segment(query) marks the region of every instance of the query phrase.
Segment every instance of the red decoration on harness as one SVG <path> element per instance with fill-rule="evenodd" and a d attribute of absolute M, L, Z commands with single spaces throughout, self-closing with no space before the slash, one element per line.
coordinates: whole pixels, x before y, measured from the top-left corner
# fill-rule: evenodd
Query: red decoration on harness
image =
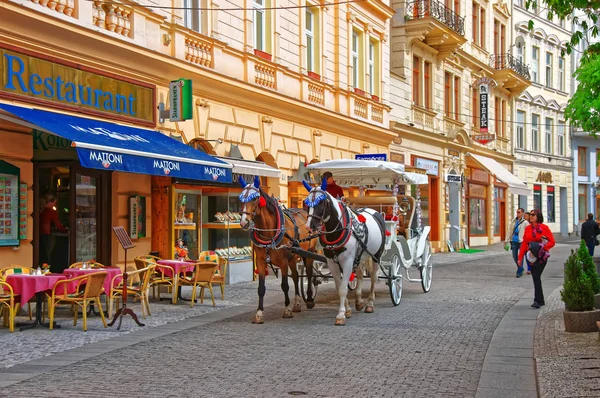
<path fill-rule="evenodd" d="M 398 217 L 396 216 L 395 215 L 392 219 L 393 222 L 397 222 L 398 221 Z"/>
<path fill-rule="evenodd" d="M 391 232 L 388 230 L 386 230 L 385 233 L 386 236 L 391 236 Z"/>
<path fill-rule="evenodd" d="M 267 203 L 266 204 L 266 200 L 262 195 L 259 199 L 259 206 L 261 207 L 265 207 Z"/>
<path fill-rule="evenodd" d="M 349 281 L 351 282 L 354 281 L 355 277 L 355 273 L 353 271 L 350 275 Z"/>
<path fill-rule="evenodd" d="M 361 214 L 359 214 L 357 218 L 359 222 L 364 223 L 366 222 L 366 218 Z"/>

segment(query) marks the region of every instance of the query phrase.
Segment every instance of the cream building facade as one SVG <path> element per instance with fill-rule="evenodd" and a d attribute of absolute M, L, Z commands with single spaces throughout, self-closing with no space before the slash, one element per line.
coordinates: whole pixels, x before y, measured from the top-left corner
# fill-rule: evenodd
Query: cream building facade
<path fill-rule="evenodd" d="M 237 155 L 247 161 L 260 161 L 282 172 L 280 177 L 264 175 L 263 182 L 269 191 L 289 206 L 300 206 L 305 194 L 301 188 L 300 165 L 317 160 L 348 158 L 365 153 L 386 153 L 397 134 L 389 129 L 389 78 L 389 24 L 394 11 L 386 1 L 375 0 L 331 5 L 303 0 L 283 4 L 274 0 L 232 2 L 199 0 L 157 1 L 153 5 L 75 0 L 42 1 L 2 0 L 0 36 L 2 52 L 35 59 L 32 64 L 47 62 L 50 74 L 73 69 L 73 79 L 92 70 L 97 77 L 87 82 L 98 90 L 120 90 L 125 84 L 145 92 L 141 106 L 146 112 L 146 119 L 138 121 L 113 112 L 89 112 L 57 98 L 42 100 L 26 93 L 0 92 L 0 103 L 105 120 L 154 129 L 209 153 L 224 157 Z M 106 225 L 94 231 L 95 259 L 103 263 L 123 265 L 123 253 L 109 227 L 129 224 L 131 196 L 140 195 L 146 199 L 146 234 L 138 238 L 129 258 L 152 251 L 171 258 L 175 239 L 182 236 L 173 226 L 175 204 L 183 195 L 198 201 L 191 214 L 194 226 L 182 232 L 199 250 L 213 250 L 220 235 L 205 225 L 212 215 L 202 214 L 210 203 L 209 195 L 230 195 L 230 205 L 235 206 L 236 186 L 201 185 L 169 178 L 122 173 L 98 172 L 106 200 L 102 212 L 93 216 L 106 218 Z M 36 265 L 40 258 L 38 209 L 43 205 L 36 187 L 47 169 L 75 177 L 87 173 L 72 154 L 31 162 L 35 136 L 31 129 L 7 120 L 0 125 L 2 140 L 26 149 L 19 154 L 11 145 L 0 148 L 0 159 L 19 168 L 27 189 L 27 207 L 23 221 L 26 233 L 15 247 L 0 247 L 0 267 L 12 264 Z M 193 120 L 171 123 L 159 118 L 158 104 L 169 103 L 169 82 L 181 78 L 193 80 Z M 65 179 L 53 175 L 51 190 L 66 189 Z M 75 253 L 77 237 L 71 233 L 69 252 Z M 38 76 L 26 68 L 22 72 Z"/>
<path fill-rule="evenodd" d="M 564 109 L 570 97 L 573 70 L 571 58 L 567 54 L 561 55 L 564 44 L 571 36 L 571 21 L 552 19 L 548 19 L 546 9 L 526 9 L 524 1 L 517 0 L 514 4 L 513 25 L 515 32 L 513 43 L 515 56 L 529 66 L 533 84 L 519 96 L 513 115 L 515 127 L 514 131 L 515 165 L 517 175 L 533 188 L 534 194 L 530 198 L 521 196 L 514 202 L 527 210 L 538 208 L 542 210 L 545 220 L 553 232 L 567 235 L 574 232 L 573 205 L 574 201 L 573 182 L 573 170 L 570 127 L 564 121 Z M 528 23 L 531 19 L 534 23 L 534 29 L 529 32 Z"/>
<path fill-rule="evenodd" d="M 515 99 L 530 84 L 528 68 L 512 56 L 510 48 L 512 27 L 511 5 L 503 1 L 454 1 L 418 0 L 414 1 L 394 1 L 392 6 L 396 11 L 391 30 L 391 128 L 400 132 L 401 139 L 390 147 L 391 155 L 406 163 L 427 168 L 431 183 L 421 191 L 427 221 L 432 227 L 432 240 L 437 250 L 445 250 L 451 245 L 486 245 L 504 239 L 507 223 L 512 215 L 511 185 L 524 185 L 506 173 L 513 172 L 512 117 Z M 487 110 L 488 133 L 481 129 L 482 114 L 479 86 L 482 82 L 490 87 Z"/>

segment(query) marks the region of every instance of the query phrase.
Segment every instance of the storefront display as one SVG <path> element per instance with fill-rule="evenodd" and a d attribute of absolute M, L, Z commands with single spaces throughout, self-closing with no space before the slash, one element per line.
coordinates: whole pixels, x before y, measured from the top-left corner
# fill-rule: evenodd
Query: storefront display
<path fill-rule="evenodd" d="M 20 187 L 19 183 L 20 169 L 4 161 L 0 161 L 0 246 L 19 246 L 19 213 L 20 209 L 19 204 L 19 191 Z"/>

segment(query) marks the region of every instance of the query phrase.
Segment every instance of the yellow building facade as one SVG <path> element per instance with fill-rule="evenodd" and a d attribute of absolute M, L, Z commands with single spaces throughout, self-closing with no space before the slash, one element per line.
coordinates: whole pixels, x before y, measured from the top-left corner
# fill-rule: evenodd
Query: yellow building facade
<path fill-rule="evenodd" d="M 248 161 L 258 160 L 281 171 L 280 177 L 265 176 L 268 191 L 290 205 L 298 205 L 303 196 L 298 170 L 301 164 L 317 160 L 347 158 L 366 153 L 386 153 L 397 134 L 389 129 L 389 29 L 393 9 L 380 0 L 333 5 L 300 1 L 292 8 L 279 9 L 277 1 L 243 1 L 238 11 L 224 1 L 158 2 L 163 8 L 76 0 L 42 1 L 4 1 L 0 10 L 2 51 L 49 65 L 48 73 L 73 73 L 70 81 L 100 92 L 138 90 L 136 115 L 125 114 L 127 95 L 104 109 L 89 109 L 94 105 L 77 107 L 60 98 L 37 98 L 33 93 L 13 92 L 6 88 L 7 76 L 3 76 L 4 89 L 0 93 L 0 103 L 157 130 L 216 156 L 238 156 Z M 162 257 L 172 257 L 174 240 L 179 236 L 172 226 L 179 190 L 187 195 L 199 195 L 197 212 L 212 202 L 208 194 L 236 196 L 235 185 L 195 184 L 170 178 L 120 172 L 93 171 L 82 168 L 72 150 L 59 153 L 55 144 L 47 158 L 36 158 L 35 143 L 46 138 L 27 125 L 4 115 L 0 128 L 3 144 L 0 148 L 0 159 L 20 169 L 20 180 L 26 184 L 25 236 L 17 245 L 0 247 L 0 267 L 15 264 L 35 266 L 41 261 L 40 218 L 51 191 L 77 186 L 83 197 L 94 186 L 96 204 L 94 216 L 94 260 L 122 266 L 125 257 L 110 227 L 117 225 L 130 227 L 131 197 L 145 197 L 145 233 L 133 240 L 136 247 L 130 250 L 127 258 L 157 250 Z M 181 78 L 193 80 L 193 119 L 183 122 L 169 122 L 160 118 L 159 103 L 169 104 L 169 82 Z M 67 264 L 83 254 L 86 244 L 70 230 L 57 240 L 72 256 L 55 260 Z M 196 251 L 214 249 L 211 235 L 201 225 L 210 215 L 194 215 Z M 28 82 L 39 83 L 33 70 L 23 70 Z M 80 205 L 78 198 L 64 196 L 72 207 Z M 52 181 L 51 187 L 42 188 L 39 183 L 44 179 Z M 72 215 L 65 214 L 65 222 L 75 226 Z"/>

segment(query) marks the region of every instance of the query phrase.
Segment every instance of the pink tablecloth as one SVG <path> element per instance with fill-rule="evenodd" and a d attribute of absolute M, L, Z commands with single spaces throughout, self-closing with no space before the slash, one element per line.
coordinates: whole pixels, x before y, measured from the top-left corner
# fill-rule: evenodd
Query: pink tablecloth
<path fill-rule="evenodd" d="M 103 285 L 105 294 L 110 294 L 110 291 L 113 286 L 112 283 L 113 278 L 118 275 L 122 275 L 121 269 L 117 267 L 108 267 L 100 269 L 93 269 L 89 270 L 77 268 L 73 268 L 65 269 L 62 273 L 69 278 L 73 278 L 95 272 L 107 272 L 107 275 Z M 117 278 L 115 281 L 115 285 L 119 283 L 122 278 Z"/>
<path fill-rule="evenodd" d="M 15 294 L 19 294 L 21 299 L 21 305 L 26 304 L 30 299 L 34 297 L 36 293 L 51 290 L 58 281 L 67 278 L 63 275 L 45 275 L 37 276 L 22 274 L 15 274 L 6 276 L 6 281 L 12 288 Z M 72 293 L 76 289 L 76 285 L 72 286 L 68 284 L 68 293 Z M 64 293 L 64 287 L 60 287 L 56 292 L 61 294 Z"/>
<path fill-rule="evenodd" d="M 180 274 L 183 272 L 193 272 L 193 267 L 194 261 L 190 260 L 183 261 L 177 260 L 162 259 L 157 261 L 157 264 L 172 267 L 176 274 Z M 172 273 L 170 269 L 166 268 L 162 268 L 165 276 L 171 277 Z M 160 272 L 160 269 L 157 268 L 156 272 Z"/>

